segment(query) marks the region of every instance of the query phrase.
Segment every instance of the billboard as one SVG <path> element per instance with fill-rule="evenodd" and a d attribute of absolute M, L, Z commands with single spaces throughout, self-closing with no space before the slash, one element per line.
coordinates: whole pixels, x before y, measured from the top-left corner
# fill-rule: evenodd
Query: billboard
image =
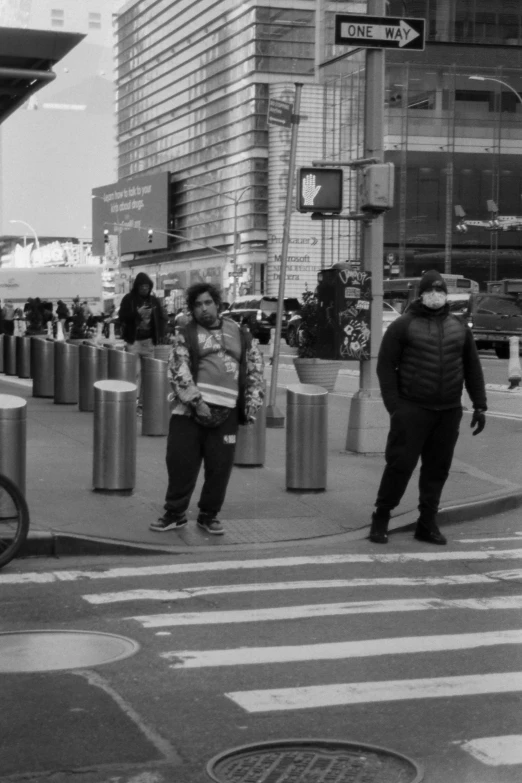
<path fill-rule="evenodd" d="M 108 237 L 115 237 L 118 245 L 119 255 L 130 253 L 164 249 L 168 247 L 169 195 L 169 172 L 127 179 L 93 189 L 92 194 L 93 240 L 93 254 L 97 256 L 105 256 L 105 231 L 108 231 Z M 153 233 L 149 236 L 151 228 Z"/>

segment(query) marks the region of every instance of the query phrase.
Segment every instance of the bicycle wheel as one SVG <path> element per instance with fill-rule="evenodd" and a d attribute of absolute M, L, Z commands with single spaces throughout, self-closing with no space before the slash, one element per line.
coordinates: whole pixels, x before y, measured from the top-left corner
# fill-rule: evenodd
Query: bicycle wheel
<path fill-rule="evenodd" d="M 0 473 L 0 567 L 4 566 L 14 558 L 27 537 L 29 526 L 29 510 L 25 499 L 19 488 L 8 478 Z"/>

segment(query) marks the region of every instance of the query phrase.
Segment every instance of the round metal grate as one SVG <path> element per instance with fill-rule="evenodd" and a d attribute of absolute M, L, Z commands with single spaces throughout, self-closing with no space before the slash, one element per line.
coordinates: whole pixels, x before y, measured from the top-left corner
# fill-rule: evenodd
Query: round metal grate
<path fill-rule="evenodd" d="M 393 751 L 371 745 L 333 740 L 299 739 L 290 739 L 244 746 L 226 751 L 213 758 L 207 765 L 207 773 L 211 780 L 221 783 L 420 783 L 423 778 L 423 771 L 414 761 Z"/>
<path fill-rule="evenodd" d="M 111 634 L 74 631 L 27 631 L 23 632 L 0 633 L 0 673 L 27 673 L 73 669 L 100 665 L 117 661 L 133 655 L 139 648 L 139 644 L 132 639 Z"/>

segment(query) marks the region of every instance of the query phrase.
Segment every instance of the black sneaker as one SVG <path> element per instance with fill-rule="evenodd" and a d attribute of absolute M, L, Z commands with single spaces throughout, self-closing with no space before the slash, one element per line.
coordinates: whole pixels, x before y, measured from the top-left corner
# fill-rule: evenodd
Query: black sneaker
<path fill-rule="evenodd" d="M 225 531 L 220 521 L 216 517 L 199 516 L 197 520 L 197 524 L 199 528 L 210 534 L 215 535 L 223 535 Z"/>
<path fill-rule="evenodd" d="M 149 529 L 158 532 L 163 532 L 173 530 L 178 530 L 184 528 L 188 523 L 186 516 L 179 517 L 166 513 L 165 515 L 149 525 Z"/>

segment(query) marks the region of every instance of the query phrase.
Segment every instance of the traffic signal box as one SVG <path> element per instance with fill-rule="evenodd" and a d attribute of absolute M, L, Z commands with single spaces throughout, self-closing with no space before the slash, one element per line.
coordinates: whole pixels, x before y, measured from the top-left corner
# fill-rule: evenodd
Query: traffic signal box
<path fill-rule="evenodd" d="M 343 172 L 341 168 L 302 167 L 298 169 L 297 186 L 297 203 L 296 207 L 299 212 L 340 213 L 343 207 Z"/>
<path fill-rule="evenodd" d="M 394 203 L 394 165 L 391 163 L 383 163 L 370 165 L 362 169 L 359 184 L 359 207 L 362 211 L 377 212 L 381 212 L 392 208 Z"/>

